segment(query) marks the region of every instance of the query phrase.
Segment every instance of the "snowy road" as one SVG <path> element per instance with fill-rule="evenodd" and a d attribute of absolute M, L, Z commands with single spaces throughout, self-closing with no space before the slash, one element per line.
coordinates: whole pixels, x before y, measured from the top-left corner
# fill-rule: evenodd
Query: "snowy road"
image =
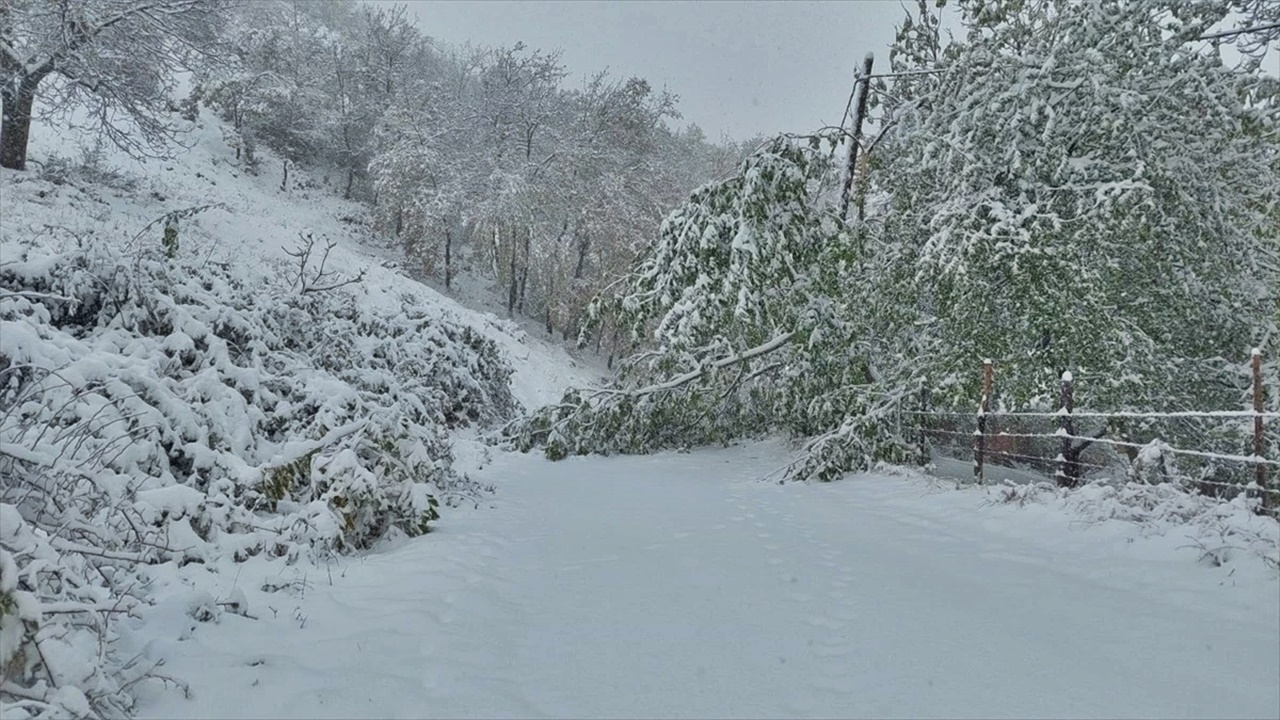
<path fill-rule="evenodd" d="M 151 697 L 141 714 L 154 717 L 619 717 L 891 717 L 1280 717 L 1280 583 L 1260 562 L 1239 563 L 1240 573 L 1201 566 L 1178 537 L 1144 538 L 1120 522 L 1080 529 L 1061 509 L 989 505 L 981 493 L 931 490 L 918 480 L 858 477 L 826 486 L 778 486 L 754 480 L 781 463 L 776 444 L 645 458 L 579 458 L 552 465 L 536 457 L 501 456 L 481 473 L 500 485 L 491 507 L 452 513 L 438 533 L 334 570 L 334 580 L 312 578 L 303 600 L 263 594 L 253 601 L 258 622 L 230 616 L 169 647 L 171 673 L 195 679 L 191 701 L 173 692 Z"/>

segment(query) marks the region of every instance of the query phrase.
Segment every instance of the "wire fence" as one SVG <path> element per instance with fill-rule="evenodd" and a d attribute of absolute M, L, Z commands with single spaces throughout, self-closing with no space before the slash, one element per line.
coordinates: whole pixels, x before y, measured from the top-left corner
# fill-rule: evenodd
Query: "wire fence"
<path fill-rule="evenodd" d="M 1267 448 L 1267 426 L 1280 419 L 1280 412 L 1265 411 L 1260 351 L 1255 349 L 1251 357 L 1253 409 L 1163 412 L 1076 410 L 1074 404 L 1075 383 L 1070 373 L 1063 373 L 1059 409 L 1051 412 L 1021 411 L 1000 412 L 991 410 L 994 382 L 993 363 L 986 361 L 983 368 L 983 394 L 974 412 L 929 408 L 923 399 L 919 410 L 902 409 L 903 431 L 914 435 L 922 462 L 929 462 L 934 454 L 972 461 L 975 481 L 984 482 L 988 464 L 1022 470 L 1052 478 L 1061 487 L 1076 487 L 1089 480 L 1104 478 L 1150 483 L 1175 483 L 1207 495 L 1230 500 L 1243 492 L 1258 499 L 1259 510 L 1280 517 L 1280 447 Z"/>

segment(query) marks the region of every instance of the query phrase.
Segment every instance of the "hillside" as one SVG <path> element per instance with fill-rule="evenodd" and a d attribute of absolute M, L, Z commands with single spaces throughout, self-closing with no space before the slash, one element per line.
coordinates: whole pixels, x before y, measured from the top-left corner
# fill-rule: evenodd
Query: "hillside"
<path fill-rule="evenodd" d="M 593 383 L 598 376 L 562 348 L 531 337 L 514 322 L 460 305 L 404 275 L 368 228 L 361 206 L 336 199 L 321 179 L 295 170 L 282 190 L 282 175 L 238 171 L 215 118 L 205 116 L 193 127 L 190 150 L 143 168 L 112 152 L 83 152 L 84 137 L 65 127 L 34 137 L 32 171 L 0 173 L 0 472 L 4 477 L 1 632 L 18 702 L 6 714 L 115 716 L 130 712 L 137 684 L 164 674 L 152 640 L 229 612 L 253 614 L 242 605 L 243 587 L 268 587 L 270 578 L 399 537 L 430 531 L 452 508 L 488 498 L 490 488 L 454 465 L 455 444 L 558 396 L 565 384 Z"/>
<path fill-rule="evenodd" d="M 560 343 L 545 343 L 525 332 L 520 323 L 463 306 L 401 273 L 401 256 L 388 242 L 372 233 L 365 204 L 343 200 L 328 177 L 291 168 L 287 190 L 282 191 L 283 163 L 265 149 L 257 176 L 246 174 L 223 138 L 223 123 L 206 110 L 185 141 L 192 146 L 173 160 L 136 161 L 93 138 L 37 124 L 32 137 L 32 157 L 46 168 L 22 174 L 4 172 L 4 237 L 14 239 L 20 231 L 64 242 L 85 238 L 130 249 L 159 248 L 163 237 L 162 225 L 150 225 L 167 213 L 214 204 L 221 205 L 196 215 L 180 229 L 182 257 L 206 262 L 230 262 L 284 269 L 297 265 L 285 252 L 298 247 L 303 232 L 336 241 L 329 268 L 349 276 L 365 270 L 367 279 L 357 287 L 363 304 L 395 304 L 396 293 L 418 293 L 425 308 L 441 317 L 472 326 L 501 346 L 516 363 L 512 393 L 528 408 L 556 399 L 563 387 L 601 374 L 586 361 L 569 356 Z"/>

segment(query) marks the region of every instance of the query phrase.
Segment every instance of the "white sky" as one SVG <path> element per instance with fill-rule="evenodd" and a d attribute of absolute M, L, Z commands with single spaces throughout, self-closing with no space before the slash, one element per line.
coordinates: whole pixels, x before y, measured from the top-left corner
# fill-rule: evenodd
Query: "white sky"
<path fill-rule="evenodd" d="M 449 44 L 511 45 L 518 41 L 545 51 L 562 50 L 562 62 L 572 74 L 570 84 L 606 67 L 616 77 L 640 76 L 679 95 L 680 126 L 694 121 L 713 139 L 725 132 L 736 140 L 781 131 L 809 131 L 841 120 L 857 66 L 868 51 L 876 53 L 877 70 L 887 65 L 887 47 L 905 11 L 900 0 L 748 2 L 724 0 L 675 1 L 671 0 L 546 2 L 531 0 L 433 0 L 408 3 L 423 33 Z"/>

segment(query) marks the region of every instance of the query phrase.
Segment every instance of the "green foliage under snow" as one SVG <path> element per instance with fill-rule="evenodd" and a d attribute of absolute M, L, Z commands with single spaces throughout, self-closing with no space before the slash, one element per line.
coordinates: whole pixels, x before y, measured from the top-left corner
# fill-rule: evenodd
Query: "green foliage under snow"
<path fill-rule="evenodd" d="M 589 452 L 646 452 L 782 430 L 808 441 L 790 475 L 831 479 L 841 472 L 914 456 L 894 430 L 905 397 L 915 409 L 923 392 L 946 408 L 971 409 L 978 404 L 982 360 L 992 358 L 999 372 L 997 407 L 1056 410 L 1059 376 L 1068 369 L 1077 377 L 1076 407 L 1142 411 L 1243 409 L 1248 392 L 1247 351 L 1257 345 L 1274 358 L 1280 317 L 1280 83 L 1248 64 L 1233 69 L 1192 40 L 1227 17 L 1225 3 L 1023 2 L 961 2 L 966 39 L 947 43 L 928 7 L 903 26 L 891 57 L 894 72 L 938 71 L 873 83 L 874 130 L 866 139 L 858 218 L 845 223 L 830 212 L 841 134 L 771 141 L 744 162 L 734 178 L 699 189 L 666 220 L 658 239 L 617 294 L 597 298 L 588 320 L 628 328 L 642 349 L 623 363 L 615 387 L 575 391 L 509 430 L 521 448 L 545 445 L 550 457 Z M 1247 431 L 1241 423 L 1190 421 L 1164 425 L 1161 438 L 1205 449 L 1241 454 Z M 1118 429 L 1143 443 L 1157 436 L 1148 423 Z"/>

